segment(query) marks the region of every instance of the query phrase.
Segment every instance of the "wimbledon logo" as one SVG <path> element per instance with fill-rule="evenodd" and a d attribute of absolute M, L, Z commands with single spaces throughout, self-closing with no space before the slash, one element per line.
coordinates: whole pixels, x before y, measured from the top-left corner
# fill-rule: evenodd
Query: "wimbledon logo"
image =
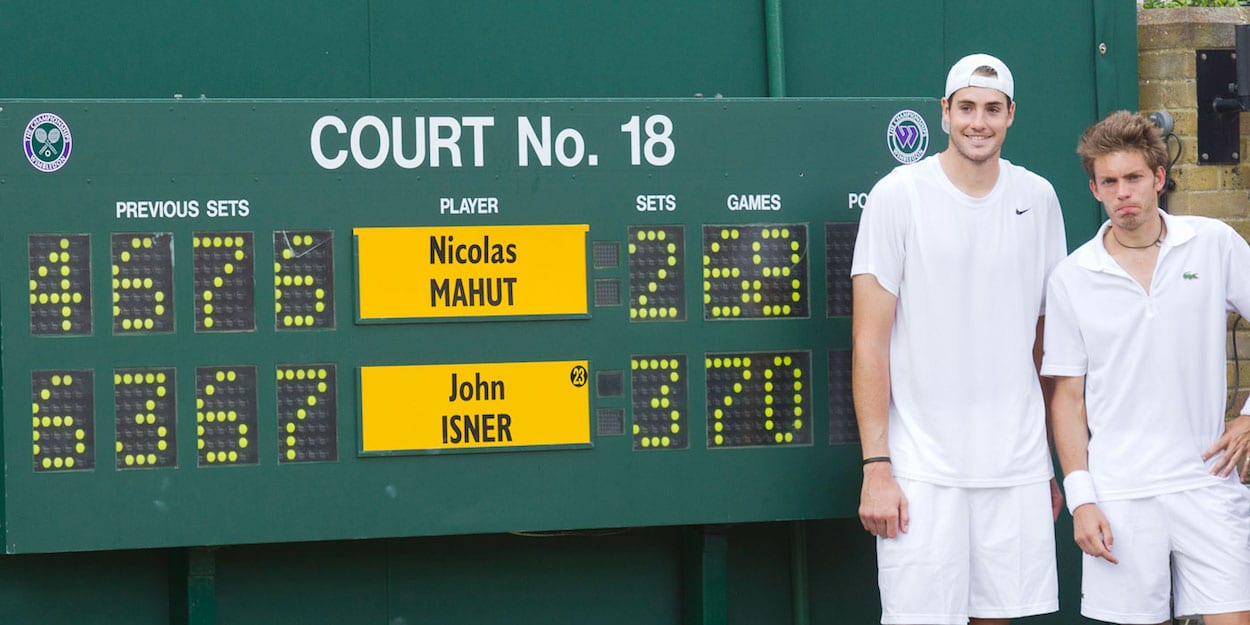
<path fill-rule="evenodd" d="M 903 110 L 896 113 L 890 121 L 887 131 L 887 145 L 892 155 L 898 162 L 906 164 L 917 162 L 923 158 L 927 150 L 929 139 L 929 133 L 925 122 L 921 115 L 911 110 Z"/>
<path fill-rule="evenodd" d="M 70 156 L 72 145 L 72 137 L 68 125 L 58 116 L 52 113 L 41 113 L 33 118 L 28 124 L 23 135 L 24 150 L 28 160 L 36 169 L 45 172 L 55 172 L 65 165 Z"/>

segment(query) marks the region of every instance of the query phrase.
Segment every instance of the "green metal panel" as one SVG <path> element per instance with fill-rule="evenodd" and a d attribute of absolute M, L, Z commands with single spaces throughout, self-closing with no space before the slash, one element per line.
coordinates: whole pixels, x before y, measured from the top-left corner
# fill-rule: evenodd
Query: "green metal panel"
<path fill-rule="evenodd" d="M 665 97 L 721 94 L 734 97 L 767 95 L 764 55 L 763 5 L 757 0 L 709 0 L 576 3 L 546 0 L 521 4 L 499 0 L 409 2 L 402 0 L 387 0 L 370 3 L 372 97 Z"/>
<path fill-rule="evenodd" d="M 721 526 L 690 527 L 684 532 L 683 579 L 684 600 L 683 625 L 723 625 L 727 622 L 728 610 L 727 555 L 728 545 L 727 530 Z"/>
<path fill-rule="evenodd" d="M 810 599 L 812 623 L 879 623 L 880 606 L 875 563 L 876 559 L 875 538 L 865 532 L 858 519 L 834 519 L 809 523 L 809 545 L 811 556 Z M 847 614 L 854 615 L 854 620 L 843 618 Z"/>
<path fill-rule="evenodd" d="M 845 389 L 849 325 L 847 270 L 859 195 L 895 164 L 886 140 L 892 117 L 902 109 L 934 110 L 930 100 L 669 100 L 665 101 L 37 102 L 2 102 L 9 151 L 0 154 L 0 204 L 12 217 L 0 240 L 4 333 L 6 546 L 9 552 L 49 551 L 816 518 L 853 514 L 855 485 L 838 478 L 856 471 L 857 447 L 840 434 L 854 430 Z M 463 225 L 587 224 L 590 242 L 571 258 L 571 277 L 544 289 L 587 287 L 606 281 L 616 301 L 595 301 L 587 318 L 479 323 L 450 309 L 451 322 L 353 323 L 359 280 L 351 238 L 354 227 L 437 226 L 452 235 Z M 588 359 L 596 392 L 575 418 L 597 426 L 600 410 L 617 411 L 627 429 L 591 436 L 592 449 L 360 457 L 358 369 L 365 366 L 560 361 Z M 326 153 L 344 150 L 345 166 L 331 171 L 317 165 L 309 143 L 315 121 L 332 113 L 351 125 L 371 114 L 413 122 L 437 115 L 491 117 L 479 151 L 465 130 L 463 167 L 400 167 L 394 163 L 367 170 L 346 156 L 348 133 L 324 132 Z M 334 328 L 290 332 L 276 324 L 274 232 L 332 232 Z M 315 363 L 335 364 L 337 425 L 328 430 L 337 461 L 281 463 L 276 370 L 313 368 Z M 251 332 L 202 331 L 197 244 L 222 234 L 254 243 L 237 264 L 256 272 L 239 294 L 256 305 L 242 310 Z M 120 294 L 143 299 L 118 269 L 133 246 L 146 239 L 171 241 L 168 311 L 174 331 L 129 333 L 115 320 Z M 202 367 L 227 367 L 256 382 L 244 393 L 237 466 L 204 466 L 197 428 L 217 429 L 207 385 L 196 377 Z M 686 358 L 680 378 L 689 399 L 673 424 L 687 444 L 648 450 L 662 435 L 633 436 L 630 427 L 646 428 L 643 390 L 630 359 L 667 360 Z M 685 302 L 683 319 L 633 320 L 654 270 L 630 262 L 635 235 L 663 226 L 683 248 L 656 257 L 685 276 L 668 287 Z M 520 118 L 537 121 L 546 115 L 558 129 L 575 128 L 587 147 L 579 165 L 520 165 Z M 21 148 L 28 121 L 49 110 L 62 116 L 74 139 L 65 168 L 48 174 L 31 166 Z M 137 408 L 114 408 L 127 394 L 129 369 L 156 367 L 172 397 Z M 114 448 L 130 435 L 155 430 L 159 411 L 167 455 L 141 454 L 136 468 Z M 719 277 L 718 246 L 733 247 L 740 231 L 774 252 L 732 261 L 744 274 Z M 494 197 L 497 215 L 446 215 L 441 198 Z M 170 201 L 166 217 L 128 211 L 126 201 Z M 419 402 L 448 398 L 445 378 L 410 395 Z M 248 211 L 213 217 L 213 200 L 247 200 Z M 597 245 L 610 245 L 619 255 L 580 272 Z M 704 304 L 712 284 L 728 290 L 732 305 Z M 754 381 L 726 355 L 755 356 Z M 599 391 L 598 374 L 618 375 L 622 389 Z M 87 293 L 91 302 L 56 303 L 57 293 Z M 661 195 L 655 210 L 640 210 L 639 195 Z M 56 403 L 85 385 L 70 409 Z M 737 210 L 743 196 L 764 210 Z M 728 430 L 712 431 L 723 407 Z M 723 437 L 744 447 L 718 449 Z M 34 136 L 30 148 L 51 150 Z M 733 377 L 716 390 L 716 375 Z"/>
<path fill-rule="evenodd" d="M 678 623 L 679 603 L 679 530 L 642 529 L 565 535 L 502 535 L 299 545 L 270 545 L 222 549 L 219 554 L 219 620 L 230 624 L 327 623 L 518 623 L 593 622 L 607 625 L 639 623 Z"/>
<path fill-rule="evenodd" d="M 948 3 L 925 0 L 904 0 L 883 5 L 872 0 L 842 0 L 835 2 L 816 0 L 786 0 L 784 6 L 788 96 L 865 97 L 888 93 L 900 97 L 940 97 L 945 73 L 949 66 L 945 61 L 943 19 Z M 969 41 L 979 42 L 979 36 Z"/>
<path fill-rule="evenodd" d="M 216 554 L 213 548 L 198 547 L 189 549 L 171 550 L 169 568 L 170 622 L 175 625 L 213 625 L 217 623 L 216 574 Z"/>
<path fill-rule="evenodd" d="M 390 580 L 388 568 L 393 554 L 406 548 L 398 541 L 350 541 L 220 548 L 217 552 L 217 622 L 234 624 L 273 623 L 391 623 L 390 598 L 423 593 L 422 588 L 395 584 Z M 409 561 L 406 565 L 421 570 L 438 571 L 444 569 L 438 561 Z M 473 585 L 466 584 L 464 590 L 469 591 Z"/>
<path fill-rule="evenodd" d="M 1137 64 L 1128 62 L 1137 56 L 1137 16 L 1135 11 L 1126 11 L 1121 4 L 1094 3 L 1094 37 L 1097 54 L 1095 58 L 1096 88 L 1098 103 L 1098 113 L 1100 117 L 1119 109 L 1137 110 L 1138 104 Z"/>
<path fill-rule="evenodd" d="M 100 625 L 156 625 L 169 622 L 169 600 L 166 553 L 159 550 L 139 550 L 65 554 L 11 555 L 0 557 L 0 620 L 13 624 L 36 623 L 50 625 L 73 625 L 85 623 Z"/>
<path fill-rule="evenodd" d="M 363 97 L 369 95 L 369 3 L 357 0 L 333 0 L 302 6 L 279 0 L 226 0 L 210 2 L 100 2 L 68 0 L 55 3 L 7 2 L 0 6 L 0 37 L 6 53 L 0 56 L 0 97 L 170 98 L 178 93 L 187 98 Z"/>
<path fill-rule="evenodd" d="M 747 625 L 755 623 L 795 623 L 792 602 L 791 534 L 772 524 L 749 524 L 735 527 L 728 540 L 727 587 L 726 624 Z"/>

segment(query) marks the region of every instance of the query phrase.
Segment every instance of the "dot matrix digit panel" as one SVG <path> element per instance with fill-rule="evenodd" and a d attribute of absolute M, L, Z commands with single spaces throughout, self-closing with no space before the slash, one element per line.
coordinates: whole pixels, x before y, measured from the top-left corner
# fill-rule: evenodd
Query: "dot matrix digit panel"
<path fill-rule="evenodd" d="M 631 390 L 633 450 L 662 449 L 684 449 L 688 447 L 688 433 L 687 356 L 682 354 L 632 356 L 631 361 Z"/>
<path fill-rule="evenodd" d="M 171 233 L 112 234 L 111 249 L 113 300 L 112 314 L 114 334 L 133 334 L 174 332 L 173 297 L 173 238 Z"/>
<path fill-rule="evenodd" d="M 630 321 L 682 321 L 686 319 L 684 287 L 684 226 L 630 226 L 629 231 L 628 257 L 630 290 Z"/>
<path fill-rule="evenodd" d="M 704 318 L 708 320 L 755 318 L 808 318 L 808 279 L 807 228 L 804 224 L 772 225 L 704 225 L 703 230 L 703 272 Z"/>
<path fill-rule="evenodd" d="M 335 327 L 335 313 L 333 303 L 333 243 L 331 231 L 280 231 L 274 233 L 274 272 L 275 326 L 278 330 L 291 330 Z"/>
<path fill-rule="evenodd" d="M 196 369 L 197 442 L 199 466 L 257 464 L 256 441 L 257 403 L 255 366 L 234 366 L 230 367 L 200 367 Z"/>
<path fill-rule="evenodd" d="M 115 426 L 116 430 L 116 468 L 121 469 L 163 467 L 177 467 L 175 370 L 171 368 L 114 369 Z"/>
<path fill-rule="evenodd" d="M 214 232 L 193 234 L 193 258 L 195 297 L 195 328 L 197 332 L 228 331 L 253 331 L 255 326 L 254 301 L 253 235 L 249 232 Z"/>
<path fill-rule="evenodd" d="M 829 365 L 828 392 L 830 424 L 829 444 L 855 443 L 859 441 L 857 422 L 853 404 L 851 380 L 852 360 L 850 351 L 829 351 L 828 356 Z"/>
<path fill-rule="evenodd" d="M 93 372 L 88 370 L 32 371 L 33 468 L 35 472 L 74 470 L 94 469 L 94 399 Z"/>
<path fill-rule="evenodd" d="M 330 461 L 337 461 L 337 429 L 336 366 L 332 364 L 291 364 L 277 366 L 277 397 L 280 463 Z"/>
<path fill-rule="evenodd" d="M 812 441 L 808 415 L 810 403 L 810 352 L 717 353 L 706 355 L 707 383 L 708 446 L 712 448 L 789 445 L 810 445 Z"/>
<path fill-rule="evenodd" d="M 31 331 L 33 335 L 55 336 L 62 335 L 90 335 L 92 330 L 90 271 L 90 236 L 86 234 L 45 234 L 28 236 Z"/>
<path fill-rule="evenodd" d="M 826 227 L 826 268 L 827 290 L 827 315 L 831 317 L 850 316 L 852 311 L 852 295 L 850 271 L 858 228 L 858 223 L 828 223 Z"/>

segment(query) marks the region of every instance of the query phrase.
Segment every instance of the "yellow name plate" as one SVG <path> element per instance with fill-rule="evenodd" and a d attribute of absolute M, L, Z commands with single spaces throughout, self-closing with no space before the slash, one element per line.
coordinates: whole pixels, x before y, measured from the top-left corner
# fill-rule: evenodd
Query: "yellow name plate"
<path fill-rule="evenodd" d="M 546 316 L 578 316 L 587 314 L 586 236 L 590 227 L 585 224 L 516 226 L 355 228 L 359 320 L 364 321 L 474 317 Z"/>
<path fill-rule="evenodd" d="M 372 453 L 487 448 L 583 445 L 591 443 L 588 392 L 588 360 L 570 361 L 439 365 L 367 366 L 360 369 L 362 453 Z"/>

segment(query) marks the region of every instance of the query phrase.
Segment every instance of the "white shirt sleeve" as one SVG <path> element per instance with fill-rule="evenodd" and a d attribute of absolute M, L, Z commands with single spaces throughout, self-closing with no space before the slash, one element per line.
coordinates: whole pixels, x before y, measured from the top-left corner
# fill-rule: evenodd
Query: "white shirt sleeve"
<path fill-rule="evenodd" d="M 1225 282 L 1226 302 L 1229 310 L 1235 310 L 1250 319 L 1250 246 L 1232 227 L 1222 228 L 1225 241 Z"/>
<path fill-rule="evenodd" d="M 1059 274 L 1052 274 L 1047 290 L 1047 299 L 1049 312 L 1046 316 L 1044 332 L 1044 354 L 1041 374 L 1049 377 L 1086 375 L 1088 366 L 1088 356 L 1072 302 Z"/>
<path fill-rule="evenodd" d="M 1049 213 L 1045 236 L 1046 270 L 1047 281 L 1052 274 L 1055 268 L 1067 255 L 1067 248 L 1065 226 L 1059 201 L 1052 186 L 1047 185 L 1048 195 L 1047 206 Z M 1044 296 L 1038 315 L 1046 315 L 1046 300 Z"/>
<path fill-rule="evenodd" d="M 902 177 L 907 175 L 896 170 L 877 183 L 871 191 L 860 219 L 851 268 L 851 275 L 872 274 L 886 291 L 898 298 L 903 278 L 907 234 L 909 226 L 913 197 Z"/>

